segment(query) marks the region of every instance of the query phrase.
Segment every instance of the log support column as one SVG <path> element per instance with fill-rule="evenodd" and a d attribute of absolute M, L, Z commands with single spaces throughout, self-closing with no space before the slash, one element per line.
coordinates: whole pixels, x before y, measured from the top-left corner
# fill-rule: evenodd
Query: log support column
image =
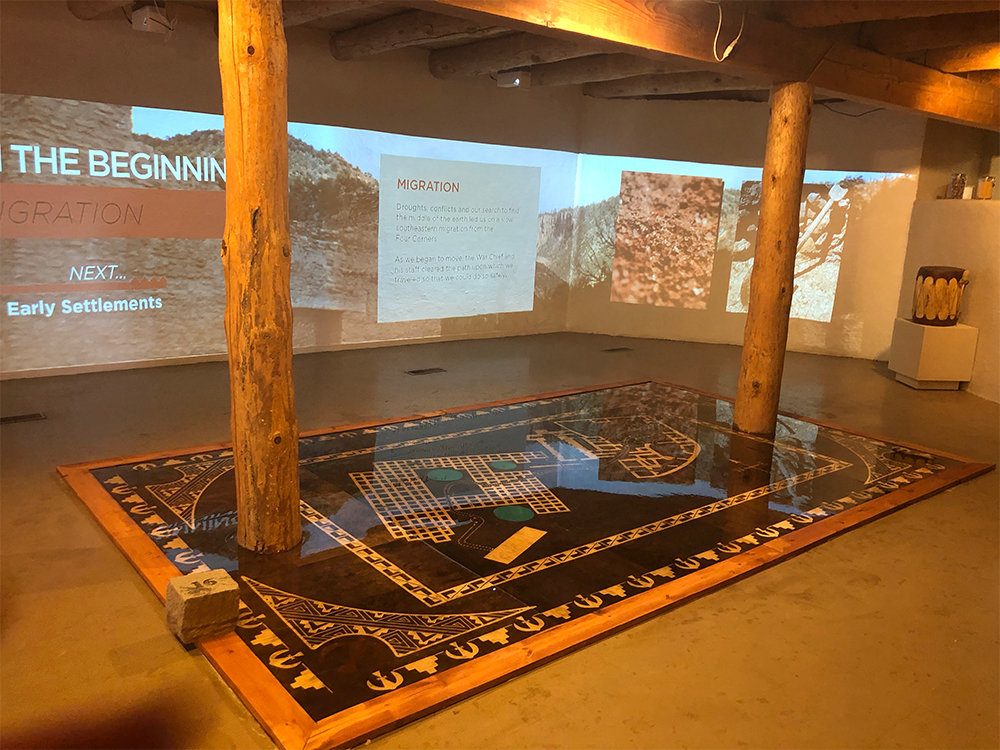
<path fill-rule="evenodd" d="M 748 310 L 734 413 L 734 427 L 739 431 L 772 438 L 775 431 L 791 304 L 807 141 L 812 108 L 812 87 L 805 82 L 775 84 L 772 91 L 770 117 L 763 173 L 762 194 Z"/>
<path fill-rule="evenodd" d="M 279 0 L 219 0 L 219 53 L 225 122 L 226 186 L 226 225 L 222 251 L 226 288 L 225 326 L 229 356 L 231 399 L 231 423 L 238 509 L 238 545 L 259 553 L 280 552 L 294 547 L 301 539 L 298 473 L 298 431 L 292 384 L 292 311 L 290 297 L 290 244 L 288 202 L 287 91 L 287 52 Z"/>

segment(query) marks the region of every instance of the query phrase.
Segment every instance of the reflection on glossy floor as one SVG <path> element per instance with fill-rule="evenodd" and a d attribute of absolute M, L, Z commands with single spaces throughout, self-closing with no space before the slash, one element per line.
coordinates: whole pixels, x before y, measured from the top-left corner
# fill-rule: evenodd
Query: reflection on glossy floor
<path fill-rule="evenodd" d="M 822 547 L 531 673 L 373 743 L 392 746 L 996 746 L 997 732 L 996 477 L 996 472 L 848 534 Z M 3 730 L 23 733 L 73 709 L 100 716 L 127 710 L 148 697 L 180 720 L 168 744 L 182 747 L 267 746 L 266 739 L 196 654 L 188 654 L 166 635 L 161 608 L 50 472 L 53 464 L 223 440 L 227 426 L 224 367 L 212 365 L 4 384 L 4 411 L 46 410 L 49 421 L 3 428 Z M 488 432 L 473 451 L 392 447 L 403 429 L 425 438 L 444 433 L 427 424 L 368 436 L 340 436 L 375 449 L 364 465 L 339 468 L 322 459 L 307 467 L 319 514 L 389 560 L 407 546 L 447 551 L 441 556 L 395 558 L 433 595 L 562 550 L 700 508 L 693 495 L 732 494 L 713 468 L 733 457 L 721 403 L 704 397 L 674 406 L 665 424 L 615 426 L 565 402 L 538 423 Z M 296 360 L 303 428 L 638 377 L 655 377 L 731 394 L 736 373 L 734 348 L 627 340 L 636 351 L 608 356 L 600 351 L 623 341 L 575 334 L 314 355 Z M 301 560 L 259 573 L 257 594 L 304 585 L 308 598 L 329 603 L 335 597 L 310 583 L 308 571 L 338 561 L 359 566 L 356 587 L 338 588 L 336 605 L 382 611 L 512 612 L 506 622 L 534 625 L 521 607 L 554 609 L 565 592 L 590 598 L 653 569 L 662 539 L 673 538 L 664 564 L 677 576 L 716 544 L 801 515 L 804 483 L 794 482 L 774 492 L 745 519 L 727 509 L 649 537 L 642 555 L 609 552 L 610 565 L 554 566 L 537 602 L 528 601 L 523 578 L 499 592 L 483 592 L 426 604 L 385 578 L 373 588 L 359 556 L 345 556 L 316 522 Z M 965 394 L 917 394 L 871 370 L 873 364 L 793 354 L 788 364 L 785 409 L 984 460 L 997 460 L 997 406 Z M 771 465 L 780 477 L 848 463 L 825 477 L 831 501 L 858 491 L 870 469 L 855 449 L 788 419 Z M 593 497 L 614 498 L 621 484 L 633 485 L 614 529 L 604 515 L 586 514 Z M 420 659 L 400 640 L 390 649 L 372 640 L 380 652 L 402 653 L 381 672 L 387 686 L 412 671 L 392 667 Z M 498 475 L 523 472 L 514 503 L 490 504 Z M 371 496 L 374 518 L 327 492 L 331 485 Z M 424 493 L 417 524 L 401 501 L 402 487 Z M 90 435 L 102 396 L 117 394 L 99 434 Z M 402 370 L 441 365 L 449 372 L 415 379 Z M 525 528 L 546 533 L 522 538 L 504 553 L 504 544 Z M 580 446 L 604 460 L 573 460 Z M 474 419 L 519 422 L 506 412 Z M 631 438 L 659 454 L 637 455 Z M 232 557 L 223 538 L 215 562 Z M 537 449 L 554 456 L 550 463 L 528 456 Z M 207 503 L 197 517 L 226 512 Z M 50 658 L 57 647 L 72 664 Z M 757 473 L 756 487 L 775 484 Z M 92 679 L 72 679 L 82 666 Z M 293 631 L 279 616 L 275 630 Z"/>
<path fill-rule="evenodd" d="M 730 402 L 659 383 L 648 382 L 463 410 L 419 419 L 301 437 L 299 451 L 303 543 L 284 555 L 251 556 L 236 545 L 236 505 L 232 450 L 195 448 L 165 457 L 146 457 L 89 470 L 104 489 L 105 502 L 114 502 L 182 573 L 225 568 L 240 580 L 243 615 L 236 632 L 314 722 L 455 667 L 480 664 L 480 658 L 582 617 L 757 548 L 806 526 L 829 527 L 831 518 L 903 488 L 927 494 L 963 462 L 784 416 L 774 442 L 734 433 Z M 580 639 L 566 634 L 566 648 Z"/>

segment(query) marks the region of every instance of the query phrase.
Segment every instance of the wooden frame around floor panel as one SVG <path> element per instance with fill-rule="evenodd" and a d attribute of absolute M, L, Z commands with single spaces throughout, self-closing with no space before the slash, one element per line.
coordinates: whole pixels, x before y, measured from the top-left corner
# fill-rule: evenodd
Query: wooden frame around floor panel
<path fill-rule="evenodd" d="M 685 599 L 736 580 L 777 561 L 785 559 L 846 530 L 994 469 L 994 464 L 982 463 L 939 451 L 932 453 L 964 463 L 814 523 L 704 569 L 617 602 L 496 651 L 315 722 L 234 632 L 198 643 L 200 649 L 280 747 L 315 749 L 348 746 L 428 714 L 522 672 L 646 619 Z M 128 559 L 163 602 L 168 580 L 182 574 L 90 473 L 94 469 L 194 452 L 229 448 L 227 442 L 57 467 L 59 472 Z M 416 420 L 471 410 L 571 395 L 657 381 L 642 379 L 526 396 L 390 419 L 385 419 L 302 432 L 302 437 Z M 784 412 L 786 416 L 865 437 L 878 437 Z M 664 384 L 728 402 L 733 400 L 693 388 Z M 924 447 L 892 439 L 895 445 L 926 451 Z"/>

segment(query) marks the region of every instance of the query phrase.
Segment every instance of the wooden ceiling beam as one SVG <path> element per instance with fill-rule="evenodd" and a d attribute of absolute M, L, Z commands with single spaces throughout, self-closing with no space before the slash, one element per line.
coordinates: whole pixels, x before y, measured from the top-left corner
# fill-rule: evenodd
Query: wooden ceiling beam
<path fill-rule="evenodd" d="M 336 59 L 345 60 L 387 52 L 395 49 L 429 43 L 482 38 L 511 33 L 509 29 L 478 23 L 464 19 L 420 10 L 413 10 L 331 35 L 330 44 L 331 52 Z"/>
<path fill-rule="evenodd" d="M 744 78 L 706 71 L 695 71 L 636 76 L 622 79 L 584 84 L 583 91 L 584 95 L 597 98 L 617 98 L 672 95 L 722 91 L 740 91 L 770 88 L 767 84 L 754 83 Z M 534 84 L 534 73 L 531 82 Z"/>
<path fill-rule="evenodd" d="M 989 43 L 949 48 L 929 51 L 926 57 L 926 65 L 931 68 L 950 73 L 1000 69 L 1000 43 L 994 41 Z"/>
<path fill-rule="evenodd" d="M 649 99 L 655 99 L 667 101 L 719 101 L 742 102 L 752 102 L 759 103 L 768 102 L 770 97 L 770 90 L 765 89 L 751 90 L 700 92 L 685 94 L 645 97 Z"/>
<path fill-rule="evenodd" d="M 382 0 L 283 0 L 283 22 L 285 27 L 299 26 L 331 16 L 353 11 L 367 9 L 379 4 Z"/>
<path fill-rule="evenodd" d="M 980 83 L 986 84 L 995 87 L 1000 88 L 1000 70 L 985 70 L 983 71 L 971 71 L 965 76 L 970 80 Z"/>
<path fill-rule="evenodd" d="M 70 12 L 77 18 L 83 20 L 92 20 L 105 12 L 132 5 L 134 0 L 67 0 L 67 6 Z"/>
<path fill-rule="evenodd" d="M 303 25 L 319 19 L 338 14 L 358 10 L 367 9 L 382 2 L 382 0 L 283 0 L 283 19 L 285 27 Z M 83 20 L 92 20 L 104 13 L 123 7 L 133 6 L 133 0 L 67 0 L 67 5 L 71 13 L 77 18 Z"/>
<path fill-rule="evenodd" d="M 899 56 L 918 51 L 964 45 L 987 43 L 1000 39 L 1000 12 L 986 13 L 973 13 L 866 23 L 861 26 L 858 40 L 861 46 L 892 56 Z"/>
<path fill-rule="evenodd" d="M 672 60 L 656 60 L 623 53 L 614 53 L 587 56 L 534 66 L 530 69 L 532 86 L 561 86 L 615 80 L 645 75 L 671 73 L 690 70 L 692 66 L 697 64 L 683 58 L 676 58 Z"/>
<path fill-rule="evenodd" d="M 818 88 L 846 95 L 853 100 L 876 104 L 896 106 L 923 113 L 942 119 L 1000 130 L 1000 91 L 989 86 L 913 63 L 847 45 L 834 45 L 809 80 Z"/>
<path fill-rule="evenodd" d="M 491 74 L 503 70 L 526 68 L 534 65 L 559 61 L 600 53 L 604 49 L 599 41 L 578 41 L 521 33 L 510 36 L 432 51 L 429 60 L 431 75 L 443 79 Z"/>
<path fill-rule="evenodd" d="M 1000 6 L 996 0 L 782 0 L 770 4 L 770 13 L 772 17 L 798 27 L 809 28 L 870 21 L 902 19 L 961 13 L 996 12 Z"/>
<path fill-rule="evenodd" d="M 776 22 L 751 14 L 746 15 L 743 33 L 728 60 L 717 66 L 712 51 L 719 11 L 711 3 L 643 0 L 437 0 L 434 5 L 442 13 L 453 7 L 457 14 L 553 37 L 579 39 L 578 44 L 603 44 L 616 51 L 656 58 L 664 53 L 706 62 L 715 70 L 741 76 L 761 76 L 772 82 L 806 80 L 815 86 L 851 99 L 896 107 L 942 119 L 1000 130 L 1000 95 L 993 87 L 826 38 L 822 34 Z M 740 16 L 725 12 L 721 40 L 734 39 L 740 24 Z"/>
<path fill-rule="evenodd" d="M 603 51 L 632 53 L 655 58 L 663 53 L 699 61 L 722 72 L 735 66 L 743 71 L 791 80 L 803 79 L 811 73 L 834 41 L 752 14 L 747 14 L 740 41 L 725 64 L 718 66 L 713 53 L 713 43 L 718 25 L 718 8 L 713 3 L 684 0 L 476 0 L 438 0 L 435 4 L 441 13 L 451 8 L 467 17 L 486 19 L 525 31 L 582 44 L 589 42 L 604 45 Z M 726 5 L 719 46 L 720 50 L 739 34 L 742 15 Z"/>

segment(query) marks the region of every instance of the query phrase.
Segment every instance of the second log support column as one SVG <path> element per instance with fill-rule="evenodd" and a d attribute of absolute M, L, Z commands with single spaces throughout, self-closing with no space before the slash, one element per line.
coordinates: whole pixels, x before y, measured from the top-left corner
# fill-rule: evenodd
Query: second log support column
<path fill-rule="evenodd" d="M 287 52 L 282 19 L 282 3 L 276 0 L 219 0 L 219 53 L 225 123 L 226 178 L 226 225 L 222 251 L 226 288 L 225 324 L 229 358 L 232 415 L 231 419 L 238 511 L 238 545 L 259 553 L 280 552 L 294 547 L 301 539 L 298 466 L 298 431 L 292 383 L 292 311 L 290 297 L 290 244 L 288 200 Z"/>
<path fill-rule="evenodd" d="M 734 410 L 734 427 L 739 431 L 772 438 L 775 432 L 794 278 L 795 255 L 799 233 L 799 215 L 813 94 L 812 87 L 806 82 L 775 84 L 772 91 L 770 116 L 763 174 L 762 195 L 741 364 Z"/>

